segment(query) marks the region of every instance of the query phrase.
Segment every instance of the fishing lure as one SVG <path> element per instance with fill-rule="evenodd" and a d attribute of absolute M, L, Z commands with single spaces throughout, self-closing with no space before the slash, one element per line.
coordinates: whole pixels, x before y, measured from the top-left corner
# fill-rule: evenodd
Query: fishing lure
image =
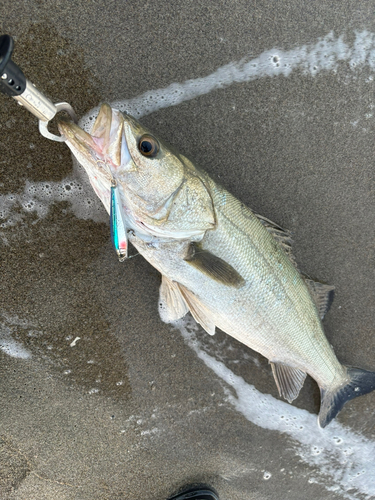
<path fill-rule="evenodd" d="M 117 254 L 120 262 L 125 261 L 128 257 L 128 238 L 127 234 L 128 228 L 126 224 L 122 205 L 118 186 L 115 180 L 113 178 L 111 185 L 110 214 L 110 226 L 112 243 Z"/>

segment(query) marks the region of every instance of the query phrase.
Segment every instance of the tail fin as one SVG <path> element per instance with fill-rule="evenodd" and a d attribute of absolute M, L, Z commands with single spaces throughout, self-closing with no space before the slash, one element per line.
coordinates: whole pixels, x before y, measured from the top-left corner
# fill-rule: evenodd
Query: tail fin
<path fill-rule="evenodd" d="M 333 391 L 325 390 L 321 389 L 321 407 L 318 420 L 320 427 L 324 428 L 340 412 L 346 402 L 359 396 L 364 395 L 374 390 L 375 390 L 375 373 L 357 368 L 347 367 L 348 382 Z"/>

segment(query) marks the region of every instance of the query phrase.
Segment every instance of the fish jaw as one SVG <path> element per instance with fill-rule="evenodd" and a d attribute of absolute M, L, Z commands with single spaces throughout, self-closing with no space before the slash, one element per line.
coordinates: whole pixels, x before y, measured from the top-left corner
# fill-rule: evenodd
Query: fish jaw
<path fill-rule="evenodd" d="M 94 123 L 90 134 L 70 120 L 63 118 L 58 119 L 58 128 L 66 143 L 78 161 L 83 167 L 88 175 L 91 185 L 105 207 L 110 214 L 111 184 L 125 171 L 135 170 L 135 166 L 129 153 L 124 133 L 124 119 L 120 112 L 111 108 L 108 104 L 103 104 Z"/>
<path fill-rule="evenodd" d="M 130 227 L 147 236 L 183 239 L 191 237 L 200 239 L 206 230 L 214 228 L 215 222 L 211 198 L 204 183 L 200 178 L 193 165 L 184 157 L 173 150 L 161 140 L 155 137 L 135 119 L 112 108 L 108 104 L 103 104 L 90 132 L 85 131 L 71 121 L 61 118 L 58 122 L 60 133 L 66 138 L 66 143 L 78 161 L 85 169 L 94 190 L 110 215 L 111 197 L 111 185 L 116 184 L 119 188 L 116 192 L 120 198 Z M 148 155 L 141 147 L 142 141 L 156 144 L 156 154 Z"/>

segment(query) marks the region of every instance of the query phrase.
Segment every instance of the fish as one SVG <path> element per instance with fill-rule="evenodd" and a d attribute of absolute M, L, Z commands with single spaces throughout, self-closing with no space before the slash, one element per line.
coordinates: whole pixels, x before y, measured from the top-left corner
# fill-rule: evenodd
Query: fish
<path fill-rule="evenodd" d="M 291 233 L 270 220 L 255 213 L 186 157 L 151 132 L 133 117 L 103 104 L 89 134 L 69 119 L 59 118 L 58 127 L 72 153 L 85 170 L 95 191 L 110 215 L 114 198 L 113 187 L 115 182 L 121 232 L 125 237 L 149 263 L 161 273 L 158 311 L 162 320 L 169 323 L 179 320 L 189 312 L 208 334 L 214 335 L 217 328 L 268 358 L 280 396 L 290 403 L 297 397 L 308 373 L 320 387 L 321 400 L 318 423 L 323 429 L 337 415 L 347 401 L 375 390 L 375 372 L 340 364 L 324 333 L 322 320 L 333 300 L 335 287 L 312 280 L 299 271 L 292 253 Z M 116 228 L 116 219 L 111 214 L 111 224 Z"/>

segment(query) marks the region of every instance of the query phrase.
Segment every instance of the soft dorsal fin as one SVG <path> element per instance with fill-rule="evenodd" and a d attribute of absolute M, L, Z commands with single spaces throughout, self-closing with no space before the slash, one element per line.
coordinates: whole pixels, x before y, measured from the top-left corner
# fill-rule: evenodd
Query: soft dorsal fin
<path fill-rule="evenodd" d="M 279 391 L 280 396 L 284 397 L 291 404 L 293 400 L 297 398 L 306 378 L 306 373 L 296 368 L 291 367 L 283 364 L 270 362 L 275 381 Z"/>
<path fill-rule="evenodd" d="M 318 310 L 320 318 L 323 319 L 326 314 L 330 308 L 334 299 L 334 291 L 335 287 L 330 285 L 324 284 L 310 279 L 305 277 L 305 281 L 312 297 Z"/>
<path fill-rule="evenodd" d="M 159 314 L 162 321 L 168 323 L 181 319 L 190 310 L 181 294 L 178 284 L 170 280 L 162 274 L 162 282 L 159 291 Z"/>
<path fill-rule="evenodd" d="M 199 300 L 196 295 L 181 284 L 177 284 L 180 291 L 183 297 L 187 304 L 192 315 L 196 322 L 200 324 L 204 329 L 205 331 L 211 335 L 215 335 L 215 325 L 211 318 L 210 310 L 204 306 Z"/>
<path fill-rule="evenodd" d="M 264 217 L 258 214 L 254 214 L 262 224 L 275 239 L 280 245 L 288 256 L 295 267 L 297 268 L 297 264 L 293 255 L 292 250 L 292 245 L 293 241 L 291 237 L 291 232 L 284 229 L 275 223 Z"/>
<path fill-rule="evenodd" d="M 188 254 L 185 258 L 186 262 L 216 281 L 227 286 L 238 288 L 246 282 L 239 273 L 229 264 L 222 259 L 216 256 L 210 252 L 202 249 L 197 243 L 190 243 Z"/>

